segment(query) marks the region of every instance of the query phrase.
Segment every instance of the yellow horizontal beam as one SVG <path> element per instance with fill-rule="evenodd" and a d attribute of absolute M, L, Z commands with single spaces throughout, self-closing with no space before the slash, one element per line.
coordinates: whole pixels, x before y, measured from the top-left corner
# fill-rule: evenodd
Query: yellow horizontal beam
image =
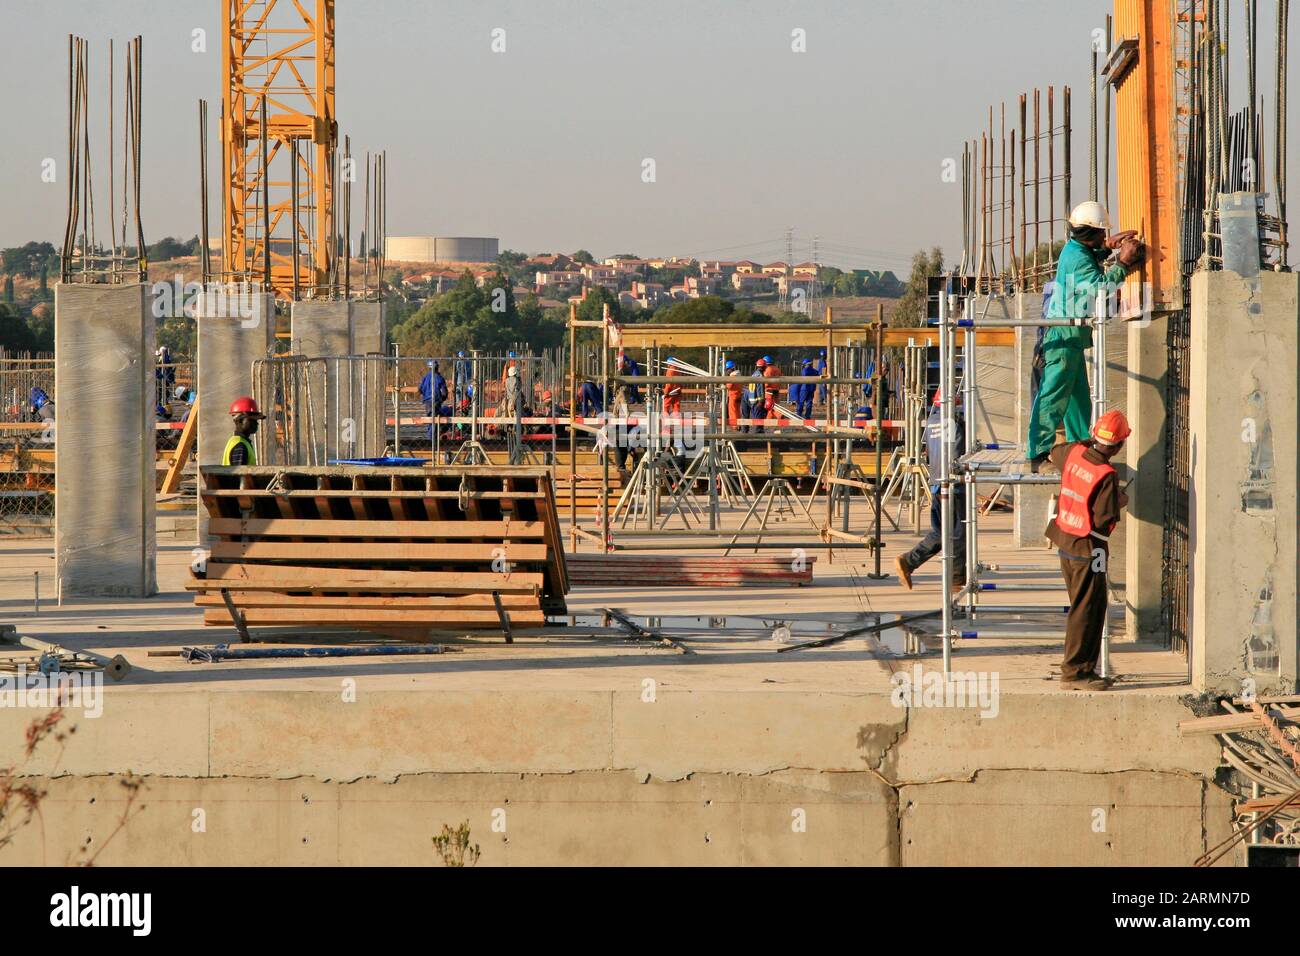
<path fill-rule="evenodd" d="M 728 325 L 724 324 L 691 325 L 642 323 L 621 326 L 621 343 L 624 347 L 641 348 L 654 346 L 684 348 L 714 345 L 735 348 L 799 347 L 824 347 L 827 340 L 827 326 L 811 324 Z M 875 344 L 875 332 L 864 325 L 835 324 L 830 327 L 833 344 L 838 346 Z M 927 338 L 938 345 L 938 330 L 934 328 L 898 328 L 885 329 L 884 344 L 888 347 L 904 347 L 911 338 L 922 345 Z M 1014 329 L 997 327 L 977 329 L 977 344 L 981 346 L 1014 346 Z"/>

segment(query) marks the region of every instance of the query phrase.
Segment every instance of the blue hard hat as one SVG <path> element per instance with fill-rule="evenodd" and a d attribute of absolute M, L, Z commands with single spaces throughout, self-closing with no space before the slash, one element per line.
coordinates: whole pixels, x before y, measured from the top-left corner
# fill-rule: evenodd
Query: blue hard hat
<path fill-rule="evenodd" d="M 666 359 L 666 363 L 672 363 L 676 361 L 674 357 L 670 356 Z"/>
<path fill-rule="evenodd" d="M 50 401 L 47 394 L 40 387 L 32 387 L 29 394 L 29 402 L 33 408 L 38 410 Z"/>
<path fill-rule="evenodd" d="M 808 367 L 815 365 L 813 359 L 809 358 L 803 361 L 803 366 Z"/>
<path fill-rule="evenodd" d="M 725 369 L 734 369 L 736 366 L 735 362 L 731 360 L 727 360 L 725 363 Z"/>
<path fill-rule="evenodd" d="M 508 358 L 516 358 L 516 353 L 513 351 L 508 351 Z"/>
<path fill-rule="evenodd" d="M 769 356 L 764 355 L 763 359 L 766 364 L 773 364 L 773 359 Z"/>
<path fill-rule="evenodd" d="M 427 367 L 431 368 L 435 367 L 435 362 L 431 360 L 430 360 L 426 362 L 427 366 Z"/>
<path fill-rule="evenodd" d="M 465 352 L 462 350 L 457 352 L 457 357 L 461 357 L 461 358 L 465 357 Z"/>
<path fill-rule="evenodd" d="M 821 349 L 823 350 L 820 350 L 820 357 L 825 357 L 827 353 L 825 349 Z"/>

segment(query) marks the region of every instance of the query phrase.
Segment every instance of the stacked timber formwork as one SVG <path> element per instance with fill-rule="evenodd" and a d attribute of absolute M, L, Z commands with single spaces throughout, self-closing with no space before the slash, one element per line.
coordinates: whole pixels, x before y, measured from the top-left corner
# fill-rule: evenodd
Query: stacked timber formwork
<path fill-rule="evenodd" d="M 436 632 L 542 625 L 547 615 L 564 613 L 569 581 L 560 542 L 555 499 L 547 469 L 529 467 L 476 467 L 448 468 L 335 466 L 327 467 L 203 467 L 201 497 L 209 518 L 210 547 L 192 571 L 189 585 L 208 625 L 341 627 L 418 640 Z"/>

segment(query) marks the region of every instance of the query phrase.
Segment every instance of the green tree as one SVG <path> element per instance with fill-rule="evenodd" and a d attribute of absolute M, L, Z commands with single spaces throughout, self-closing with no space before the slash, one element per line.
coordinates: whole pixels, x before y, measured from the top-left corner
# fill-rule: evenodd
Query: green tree
<path fill-rule="evenodd" d="M 15 299 L 14 292 L 14 281 L 12 276 L 6 276 L 4 284 L 4 303 L 13 304 Z"/>
<path fill-rule="evenodd" d="M 935 246 L 928 254 L 923 250 L 917 252 L 913 257 L 911 271 L 905 290 L 893 313 L 892 324 L 897 326 L 912 327 L 923 326 L 926 320 L 928 297 L 928 277 L 942 274 L 944 268 L 942 250 Z"/>
<path fill-rule="evenodd" d="M 48 266 L 57 256 L 56 250 L 50 243 L 31 241 L 22 246 L 8 248 L 0 251 L 0 260 L 3 264 L 3 271 L 10 275 L 17 275 L 28 279 L 35 278 L 43 266 Z"/>
<path fill-rule="evenodd" d="M 574 262 L 585 264 L 593 264 L 595 261 L 594 257 L 588 250 L 581 249 L 576 252 L 571 257 Z"/>
<path fill-rule="evenodd" d="M 37 344 L 30 328 L 24 319 L 18 306 L 0 303 L 0 347 L 13 351 L 35 351 Z"/>

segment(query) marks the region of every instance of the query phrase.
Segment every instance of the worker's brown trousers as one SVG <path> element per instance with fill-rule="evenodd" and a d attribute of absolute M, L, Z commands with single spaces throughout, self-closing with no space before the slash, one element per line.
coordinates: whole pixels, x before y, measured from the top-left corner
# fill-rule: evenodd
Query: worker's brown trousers
<path fill-rule="evenodd" d="M 1060 558 L 1062 573 L 1070 600 L 1070 609 L 1067 615 L 1066 633 L 1061 674 L 1063 680 L 1070 680 L 1096 671 L 1101 645 L 1101 636 L 1107 608 L 1106 572 L 1094 570 L 1094 558 L 1077 558 L 1061 553 Z"/>

